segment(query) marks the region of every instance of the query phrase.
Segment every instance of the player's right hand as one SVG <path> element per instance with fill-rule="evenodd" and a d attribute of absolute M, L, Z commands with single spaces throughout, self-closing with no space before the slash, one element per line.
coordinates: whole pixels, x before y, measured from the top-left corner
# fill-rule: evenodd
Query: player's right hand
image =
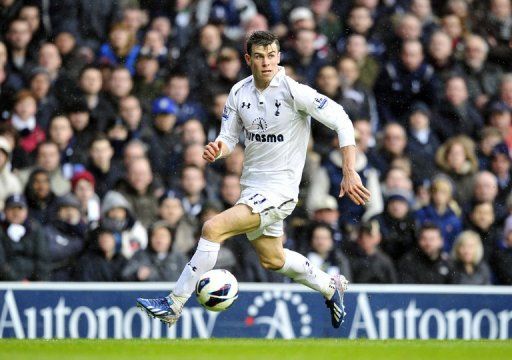
<path fill-rule="evenodd" d="M 205 146 L 202 158 L 210 163 L 212 163 L 216 160 L 219 155 L 221 150 L 220 147 L 220 141 L 218 142 L 211 142 Z"/>

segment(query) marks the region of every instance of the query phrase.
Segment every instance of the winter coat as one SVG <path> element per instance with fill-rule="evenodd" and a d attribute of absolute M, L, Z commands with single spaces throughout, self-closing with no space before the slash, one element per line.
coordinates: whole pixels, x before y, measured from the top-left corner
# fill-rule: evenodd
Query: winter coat
<path fill-rule="evenodd" d="M 424 223 L 434 223 L 440 228 L 442 236 L 444 240 L 444 251 L 449 252 L 451 249 L 456 237 L 463 230 L 462 221 L 450 208 L 447 208 L 444 214 L 438 214 L 433 205 L 428 205 L 418 210 L 415 214 L 415 218 L 418 224 L 419 229 Z"/>
<path fill-rule="evenodd" d="M 456 107 L 447 101 L 442 101 L 436 110 L 436 114 L 433 119 L 432 124 L 432 128 L 443 142 L 451 137 L 459 135 L 466 135 L 472 138 L 476 138 L 483 125 L 484 122 L 482 117 L 476 108 L 468 102 L 467 102 L 460 107 Z"/>
<path fill-rule="evenodd" d="M 141 223 L 135 219 L 131 205 L 121 193 L 114 191 L 109 191 L 104 197 L 101 209 L 101 218 L 100 223 L 105 227 L 110 228 L 117 234 L 119 239 L 117 244 L 118 250 L 127 259 L 131 258 L 136 251 L 147 247 L 148 242 L 147 231 Z M 122 228 L 112 228 L 106 216 L 110 210 L 117 207 L 126 209 L 127 213 L 127 217 L 126 221 L 122 226 Z"/>
<path fill-rule="evenodd" d="M 492 258 L 491 264 L 498 283 L 502 285 L 512 285 L 512 247 L 502 247 L 496 250 Z"/>
<path fill-rule="evenodd" d="M 416 227 L 413 215 L 409 213 L 402 219 L 395 219 L 388 212 L 384 212 L 372 218 L 372 220 L 378 220 L 381 237 L 380 247 L 384 253 L 391 257 L 393 261 L 397 262 L 404 254 L 412 249 L 416 241 Z"/>
<path fill-rule="evenodd" d="M 158 254 L 148 248 L 144 250 L 140 250 L 134 254 L 125 267 L 122 272 L 122 278 L 127 281 L 140 281 L 137 276 L 138 269 L 144 266 L 150 268 L 151 272 L 149 277 L 144 281 L 163 281 L 172 282 L 177 281 L 181 273 L 187 262 L 187 260 L 183 254 L 178 252 L 169 252 L 164 258 L 160 258 Z"/>
<path fill-rule="evenodd" d="M 71 225 L 60 220 L 56 220 L 44 228 L 46 239 L 48 243 L 49 257 L 52 281 L 72 281 L 73 268 L 78 257 L 85 248 L 85 228 L 82 224 L 76 225 Z"/>
<path fill-rule="evenodd" d="M 398 280 L 395 268 L 391 259 L 391 258 L 379 249 L 373 254 L 369 255 L 364 252 L 357 244 L 353 243 L 349 258 L 351 267 L 352 277 L 352 282 L 357 283 L 365 283 L 382 284 L 397 283 Z"/>
<path fill-rule="evenodd" d="M 469 285 L 491 285 L 491 272 L 489 267 L 486 262 L 482 262 L 476 265 L 472 274 L 467 273 L 462 263 L 457 260 L 454 264 L 454 275 L 453 282 L 454 284 Z"/>
<path fill-rule="evenodd" d="M 398 272 L 401 278 L 401 283 L 412 284 L 452 284 L 454 275 L 453 266 L 446 255 L 447 254 L 441 253 L 435 260 L 429 257 L 418 248 L 415 248 L 406 254 L 400 261 L 398 267 Z"/>
<path fill-rule="evenodd" d="M 48 280 L 49 276 L 49 271 L 47 262 L 49 254 L 43 231 L 39 225 L 35 222 L 28 220 L 23 224 L 26 233 L 17 241 L 8 236 L 10 223 L 4 222 L 0 228 L 0 280 L 5 281 L 38 280 Z"/>
<path fill-rule="evenodd" d="M 108 259 L 100 252 L 98 250 L 94 251 L 90 250 L 83 255 L 79 260 L 75 269 L 74 277 L 76 281 L 110 282 L 122 281 L 121 273 L 127 262 L 124 256 L 119 253 L 114 255 L 112 259 Z"/>

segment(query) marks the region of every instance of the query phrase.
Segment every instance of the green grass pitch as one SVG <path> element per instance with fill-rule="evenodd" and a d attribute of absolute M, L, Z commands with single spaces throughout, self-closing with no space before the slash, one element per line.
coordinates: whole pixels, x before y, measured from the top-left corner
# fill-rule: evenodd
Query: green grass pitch
<path fill-rule="evenodd" d="M 467 341 L 377 340 L 348 340 L 326 339 L 284 340 L 246 339 L 175 340 L 84 340 L 80 339 L 52 340 L 6 340 L 0 340 L 0 359 L 17 360 L 25 359 L 36 360 L 64 359 L 68 360 L 97 359 L 113 360 L 122 359 L 143 359 L 160 360 L 181 359 L 229 360 L 233 359 L 248 360 L 254 359 L 263 360 L 305 359 L 309 360 L 368 359 L 386 360 L 391 359 L 465 360 L 474 359 L 491 360 L 512 359 L 512 341 Z"/>

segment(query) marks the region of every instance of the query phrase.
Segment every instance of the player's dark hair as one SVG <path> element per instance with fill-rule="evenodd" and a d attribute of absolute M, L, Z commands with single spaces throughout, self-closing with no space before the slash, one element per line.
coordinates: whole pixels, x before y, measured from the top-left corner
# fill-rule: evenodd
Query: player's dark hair
<path fill-rule="evenodd" d="M 279 41 L 277 36 L 271 32 L 267 31 L 256 31 L 251 34 L 247 40 L 246 45 L 246 53 L 252 56 L 253 45 L 266 47 L 275 43 L 279 52 L 280 46 Z"/>

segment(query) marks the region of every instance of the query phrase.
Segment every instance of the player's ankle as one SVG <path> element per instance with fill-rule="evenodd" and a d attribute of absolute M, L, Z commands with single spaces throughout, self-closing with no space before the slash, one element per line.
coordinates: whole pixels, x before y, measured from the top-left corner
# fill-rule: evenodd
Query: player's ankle
<path fill-rule="evenodd" d="M 184 296 L 180 296 L 171 292 L 169 295 L 173 300 L 177 302 L 182 306 L 186 303 L 189 297 Z"/>

